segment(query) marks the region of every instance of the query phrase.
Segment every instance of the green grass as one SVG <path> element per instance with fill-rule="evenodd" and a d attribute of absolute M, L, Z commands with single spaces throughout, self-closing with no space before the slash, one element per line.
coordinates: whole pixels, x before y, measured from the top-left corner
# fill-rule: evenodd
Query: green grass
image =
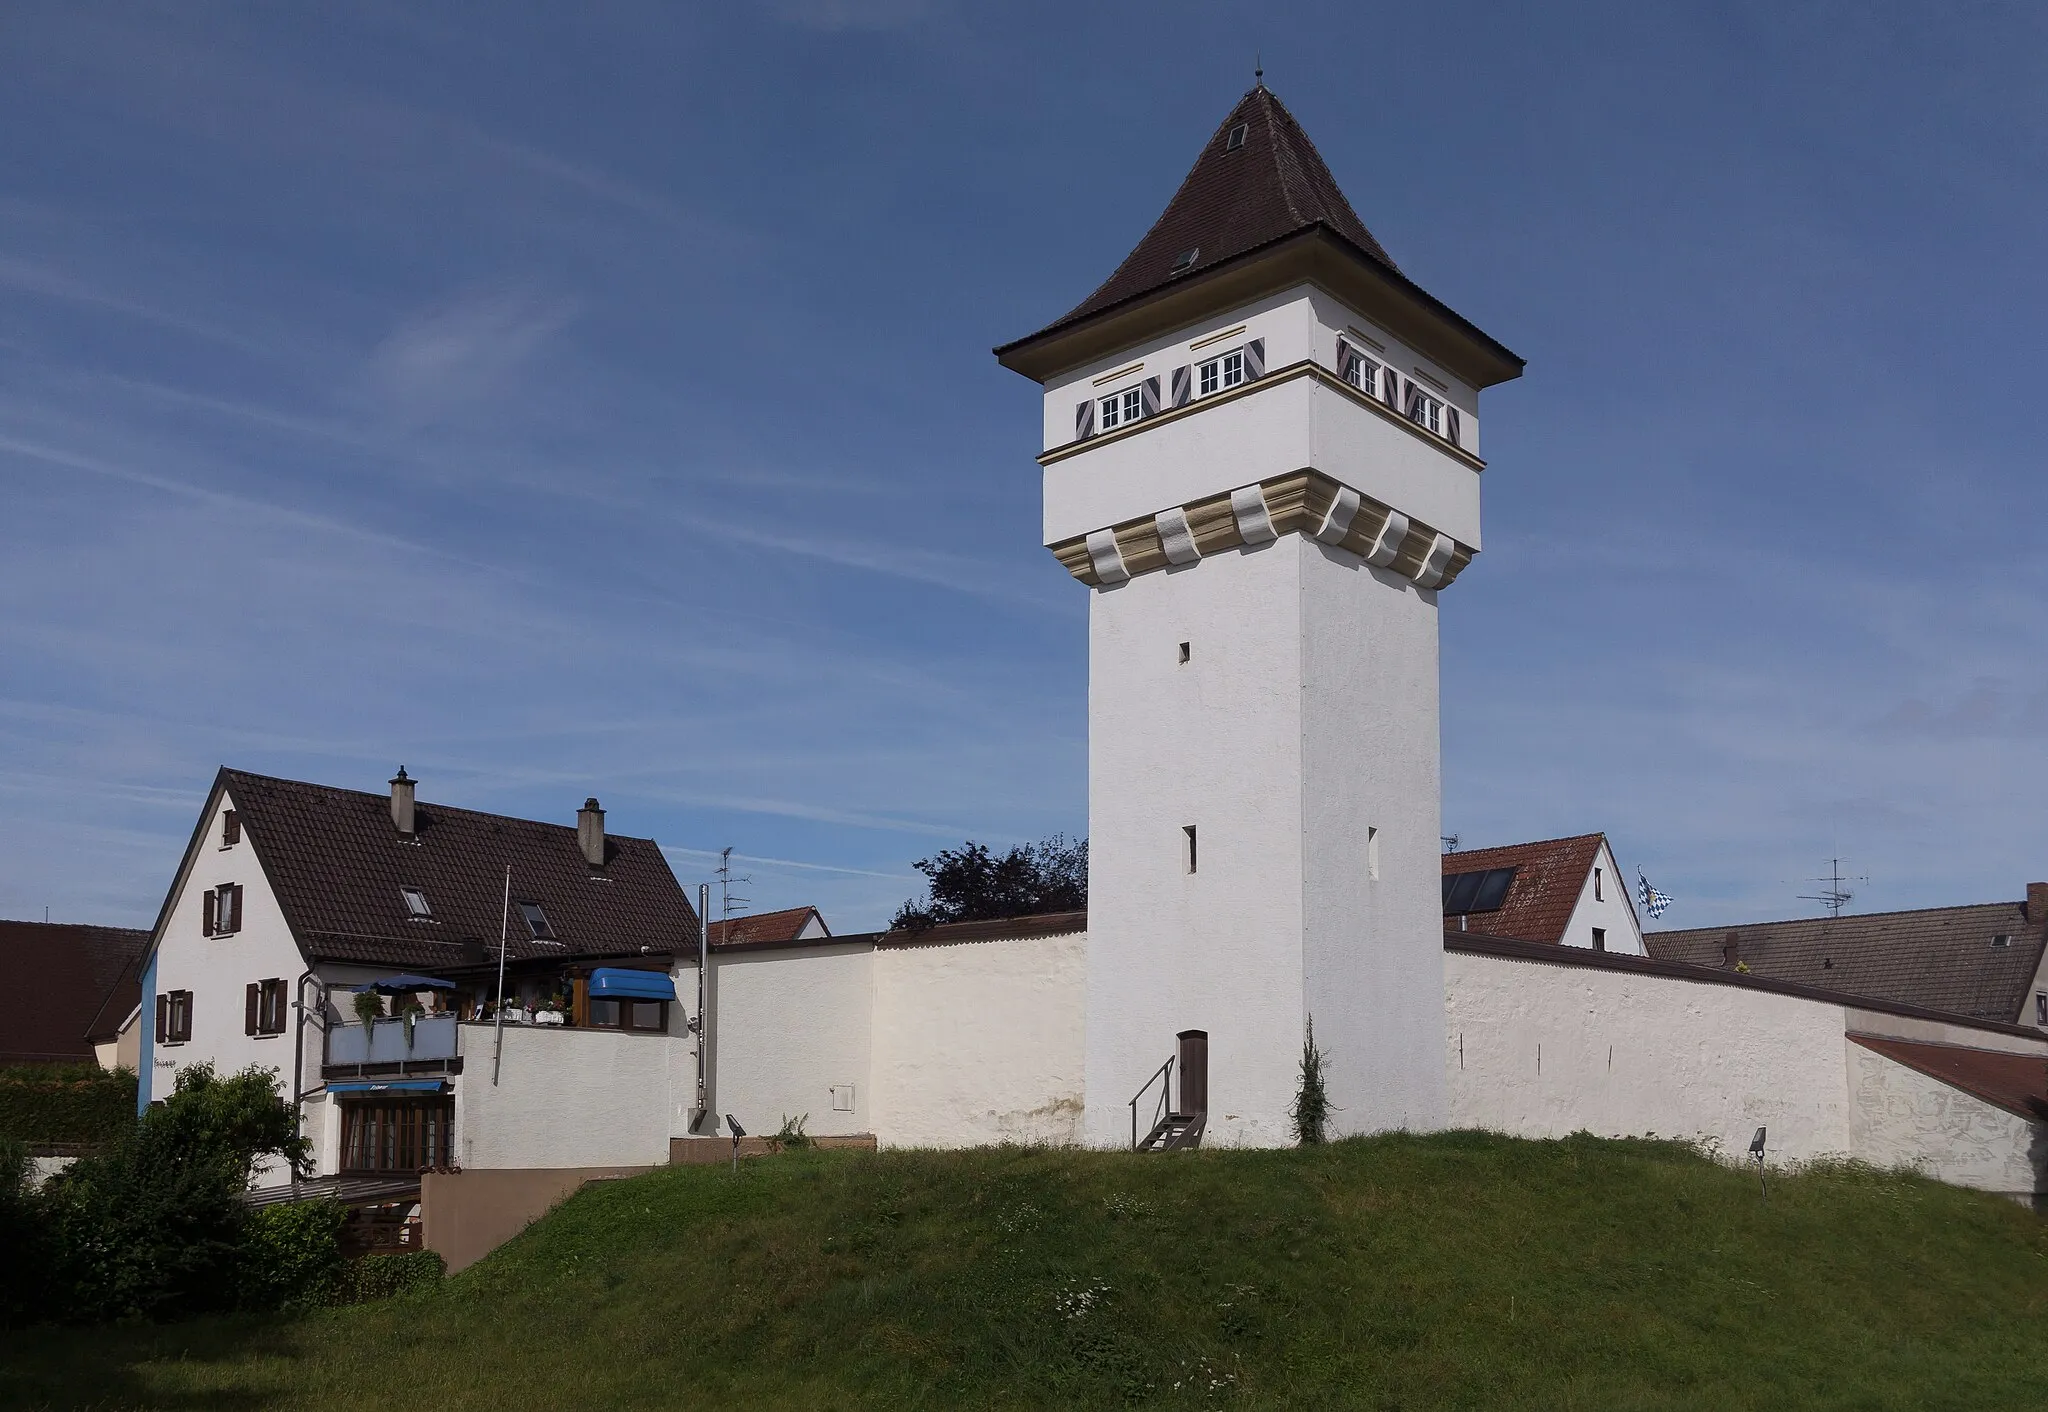
<path fill-rule="evenodd" d="M 0 1336 L 0 1404 L 59 1407 L 496 1409 L 546 1407 L 1086 1407 L 1137 1404 L 1404 1408 L 2037 1408 L 2048 1406 L 2048 1225 L 2014 1204 L 1905 1176 L 1841 1167 L 1779 1179 L 1763 1204 L 1754 1179 L 1669 1144 L 1578 1139 L 1541 1143 L 1449 1133 L 1355 1141 L 1304 1151 L 1129 1155 L 1064 1151 L 788 1155 L 725 1168 L 676 1168 L 590 1188 L 486 1261 L 431 1293 L 303 1318 Z"/>

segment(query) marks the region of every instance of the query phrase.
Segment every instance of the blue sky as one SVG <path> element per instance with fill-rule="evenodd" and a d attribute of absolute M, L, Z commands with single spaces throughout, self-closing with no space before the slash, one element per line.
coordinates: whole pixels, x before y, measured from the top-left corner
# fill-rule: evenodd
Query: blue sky
<path fill-rule="evenodd" d="M 1486 550 L 1442 604 L 1446 826 L 1472 846 L 1600 829 L 1678 901 L 1667 926 L 1798 915 L 1830 856 L 1848 859 L 1860 911 L 2016 896 L 2048 872 L 2048 500 L 2039 463 L 2047 22 L 2035 8 L 1773 5 L 983 7 L 905 0 L 795 0 L 751 6 L 10 6 L 0 64 L 0 912 L 146 926 L 219 764 L 375 790 L 403 761 L 428 799 L 564 821 L 594 792 L 618 831 L 658 837 L 685 883 L 734 845 L 758 908 L 816 901 L 839 930 L 875 925 L 916 886 L 909 862 L 969 835 L 1000 843 L 1085 831 L 1085 595 L 1037 544 L 1036 392 L 987 353 L 1078 303 L 1137 240 L 1249 79 L 1254 51 L 1376 235 L 1418 281 L 1530 360 L 1526 379 L 1487 394 Z"/>

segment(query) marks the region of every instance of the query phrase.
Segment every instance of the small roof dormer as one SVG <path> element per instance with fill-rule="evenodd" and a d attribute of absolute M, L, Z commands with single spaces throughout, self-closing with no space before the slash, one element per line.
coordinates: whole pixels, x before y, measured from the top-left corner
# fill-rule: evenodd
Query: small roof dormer
<path fill-rule="evenodd" d="M 1422 289 L 1405 275 L 1352 207 L 1310 138 L 1278 98 L 1260 82 L 1242 97 L 1211 136 L 1165 210 L 1107 280 L 1073 310 L 1039 331 L 993 350 L 1003 365 L 1041 382 L 1161 331 L 1197 321 L 1205 312 L 1247 302 L 1260 294 L 1305 280 L 1321 284 L 1432 354 L 1478 389 L 1520 376 L 1522 360 Z"/>

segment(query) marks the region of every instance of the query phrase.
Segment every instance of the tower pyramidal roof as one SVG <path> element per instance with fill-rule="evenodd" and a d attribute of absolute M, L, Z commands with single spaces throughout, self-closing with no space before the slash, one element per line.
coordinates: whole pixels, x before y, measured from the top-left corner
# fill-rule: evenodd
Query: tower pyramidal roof
<path fill-rule="evenodd" d="M 1162 214 L 1107 281 L 1053 326 L 1070 323 L 1205 271 L 1275 241 L 1320 224 L 1396 274 L 1400 270 L 1353 209 L 1312 141 L 1283 103 L 1261 82 L 1245 94 L 1220 124 Z"/>
<path fill-rule="evenodd" d="M 1361 220 L 1300 123 L 1262 81 L 1242 96 L 1215 130 L 1166 208 L 1107 280 L 1076 307 L 1043 329 L 994 350 L 1003 364 L 1038 380 L 1104 355 L 1137 337 L 1201 318 L 1206 305 L 1218 299 L 1241 301 L 1294 278 L 1322 283 L 1483 388 L 1521 375 L 1522 360 L 1408 278 Z"/>

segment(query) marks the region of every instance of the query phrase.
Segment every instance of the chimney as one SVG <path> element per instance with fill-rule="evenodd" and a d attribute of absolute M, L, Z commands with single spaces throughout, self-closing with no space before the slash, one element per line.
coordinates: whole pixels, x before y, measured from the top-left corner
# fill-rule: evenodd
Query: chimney
<path fill-rule="evenodd" d="M 408 777 L 402 764 L 397 775 L 390 780 L 391 796 L 391 814 L 393 822 L 400 835 L 409 838 L 415 834 L 415 781 Z"/>
<path fill-rule="evenodd" d="M 577 832 L 579 845 L 588 865 L 594 869 L 602 869 L 605 862 L 605 845 L 604 812 L 595 797 L 589 797 L 577 815 Z"/>
<path fill-rule="evenodd" d="M 1740 962 L 1739 935 L 1738 931 L 1730 930 L 1725 934 L 1722 946 L 1723 967 L 1732 967 Z"/>
<path fill-rule="evenodd" d="M 2029 926 L 2048 931 L 2048 883 L 2032 882 L 2027 885 L 2025 916 Z"/>

